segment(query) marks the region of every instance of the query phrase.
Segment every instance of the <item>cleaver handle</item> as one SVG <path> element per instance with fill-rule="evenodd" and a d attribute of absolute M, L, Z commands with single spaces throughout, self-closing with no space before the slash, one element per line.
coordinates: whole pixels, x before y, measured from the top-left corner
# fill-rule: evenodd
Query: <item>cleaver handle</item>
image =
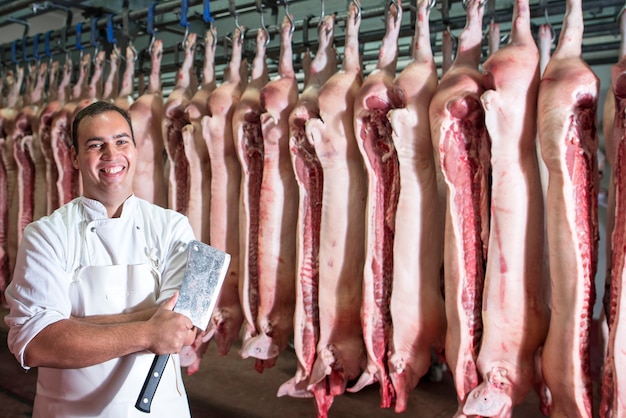
<path fill-rule="evenodd" d="M 146 413 L 150 413 L 151 404 L 166 365 L 170 356 L 168 353 L 163 355 L 156 355 L 151 365 L 149 374 L 147 376 L 138 398 L 136 402 L 135 407 L 139 410 Z"/>

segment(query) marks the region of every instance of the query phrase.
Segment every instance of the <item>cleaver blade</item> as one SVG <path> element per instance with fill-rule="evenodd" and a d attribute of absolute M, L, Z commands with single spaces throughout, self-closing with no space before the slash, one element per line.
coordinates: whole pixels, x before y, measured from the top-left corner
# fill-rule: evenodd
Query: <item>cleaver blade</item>
<path fill-rule="evenodd" d="M 190 318 L 194 326 L 203 330 L 207 328 L 216 303 L 230 263 L 230 255 L 206 244 L 196 240 L 191 240 L 188 245 L 187 252 L 187 263 L 177 302 L 173 310 Z M 153 398 L 170 355 L 155 355 L 150 369 L 135 405 L 138 410 L 149 413 Z"/>

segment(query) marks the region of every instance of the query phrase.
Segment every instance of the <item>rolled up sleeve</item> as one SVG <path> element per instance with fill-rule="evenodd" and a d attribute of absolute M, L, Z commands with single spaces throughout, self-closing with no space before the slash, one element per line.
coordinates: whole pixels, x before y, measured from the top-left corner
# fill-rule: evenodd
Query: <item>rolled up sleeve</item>
<path fill-rule="evenodd" d="M 66 262 L 62 258 L 62 250 L 68 247 L 56 237 L 45 234 L 45 228 L 31 224 L 26 228 L 18 250 L 15 269 L 11 282 L 4 293 L 10 310 L 8 315 L 4 319 L 9 328 L 7 344 L 9 348 L 23 368 L 28 369 L 24 362 L 24 353 L 27 345 L 39 332 L 49 325 L 63 319 L 69 318 L 71 313 L 71 305 L 69 297 L 69 287 L 71 283 L 71 275 L 65 269 Z"/>

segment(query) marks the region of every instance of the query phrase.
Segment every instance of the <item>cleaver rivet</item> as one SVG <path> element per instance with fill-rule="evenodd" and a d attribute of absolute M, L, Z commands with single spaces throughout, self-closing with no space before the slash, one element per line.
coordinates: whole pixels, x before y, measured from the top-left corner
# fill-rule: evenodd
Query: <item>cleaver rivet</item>
<path fill-rule="evenodd" d="M 159 376 L 159 372 L 154 372 L 153 376 L 155 377 L 155 378 Z"/>
<path fill-rule="evenodd" d="M 143 398 L 142 402 L 147 404 L 148 402 L 148 398 Z"/>

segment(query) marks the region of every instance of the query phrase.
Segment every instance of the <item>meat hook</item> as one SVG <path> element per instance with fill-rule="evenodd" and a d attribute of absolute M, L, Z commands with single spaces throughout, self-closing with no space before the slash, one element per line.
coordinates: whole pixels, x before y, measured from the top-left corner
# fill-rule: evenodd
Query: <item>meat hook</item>
<path fill-rule="evenodd" d="M 388 9 L 386 10 L 390 10 L 393 5 L 398 11 L 400 8 L 400 7 L 397 0 L 390 0 L 388 4 Z M 399 14 L 397 14 L 396 16 L 396 20 L 398 18 Z"/>
<path fill-rule="evenodd" d="M 270 33 L 265 24 L 264 17 L 264 11 L 263 7 L 262 0 L 257 0 L 256 3 L 257 12 L 260 14 L 261 26 L 261 30 L 263 30 L 264 31 L 266 36 L 265 45 L 266 47 L 270 42 Z"/>
<path fill-rule="evenodd" d="M 318 29 L 322 24 L 322 22 L 325 16 L 325 1 L 323 0 L 321 0 L 321 14 L 318 23 Z"/>
<path fill-rule="evenodd" d="M 212 39 L 212 47 L 215 47 L 217 44 L 217 30 L 214 24 L 214 19 L 211 14 L 210 7 L 210 0 L 204 0 L 203 17 L 204 22 L 208 24 L 210 32 L 213 34 Z"/>
<path fill-rule="evenodd" d="M 188 1 L 186 0 L 182 0 L 181 2 L 180 21 L 180 25 L 185 28 L 185 31 L 182 43 L 181 44 L 183 49 L 185 49 L 187 45 L 187 40 L 189 33 L 189 23 L 187 19 L 188 11 Z"/>
<path fill-rule="evenodd" d="M 354 4 L 357 10 L 357 12 L 355 16 L 355 21 L 359 19 L 361 17 L 362 9 L 359 0 L 351 0 L 352 4 Z M 434 1 L 436 0 L 432 0 Z"/>
<path fill-rule="evenodd" d="M 470 0 L 462 0 L 462 3 L 464 10 L 467 10 L 467 6 Z M 484 6 L 487 2 L 487 0 L 481 0 L 477 3 L 479 4 L 479 8 Z"/>
<path fill-rule="evenodd" d="M 98 41 L 97 20 L 99 19 L 96 17 L 92 17 L 91 19 L 90 38 L 90 43 L 94 50 L 92 61 L 94 63 L 96 62 L 96 58 L 99 52 Z"/>
<path fill-rule="evenodd" d="M 289 12 L 289 4 L 287 0 L 283 0 L 282 2 L 284 6 L 286 16 L 290 23 L 291 29 L 290 28 L 290 33 L 293 34 L 295 30 L 295 23 L 293 17 Z"/>
<path fill-rule="evenodd" d="M 79 52 L 79 59 L 83 59 L 84 50 L 84 46 L 83 48 L 81 37 L 82 39 L 82 22 L 78 22 L 76 26 L 75 45 L 76 48 Z"/>
<path fill-rule="evenodd" d="M 155 1 L 149 6 L 148 11 L 147 32 L 151 37 L 148 49 L 149 54 L 151 55 L 153 46 L 156 39 L 156 34 L 157 30 L 154 26 L 154 17 L 155 9 L 157 2 Z"/>
<path fill-rule="evenodd" d="M 243 43 L 244 37 L 244 28 L 240 26 L 239 21 L 239 15 L 235 7 L 234 0 L 229 0 L 229 8 L 230 14 L 234 17 L 236 30 L 237 29 L 238 29 L 240 33 L 239 37 L 240 37 L 239 41 Z"/>
<path fill-rule="evenodd" d="M 540 7 L 542 8 L 544 12 L 545 22 L 550 30 L 551 36 L 551 43 L 554 43 L 556 39 L 556 32 L 553 27 L 550 21 L 549 16 L 547 4 L 547 0 L 540 0 Z M 622 11 L 624 10 L 622 7 Z"/>

